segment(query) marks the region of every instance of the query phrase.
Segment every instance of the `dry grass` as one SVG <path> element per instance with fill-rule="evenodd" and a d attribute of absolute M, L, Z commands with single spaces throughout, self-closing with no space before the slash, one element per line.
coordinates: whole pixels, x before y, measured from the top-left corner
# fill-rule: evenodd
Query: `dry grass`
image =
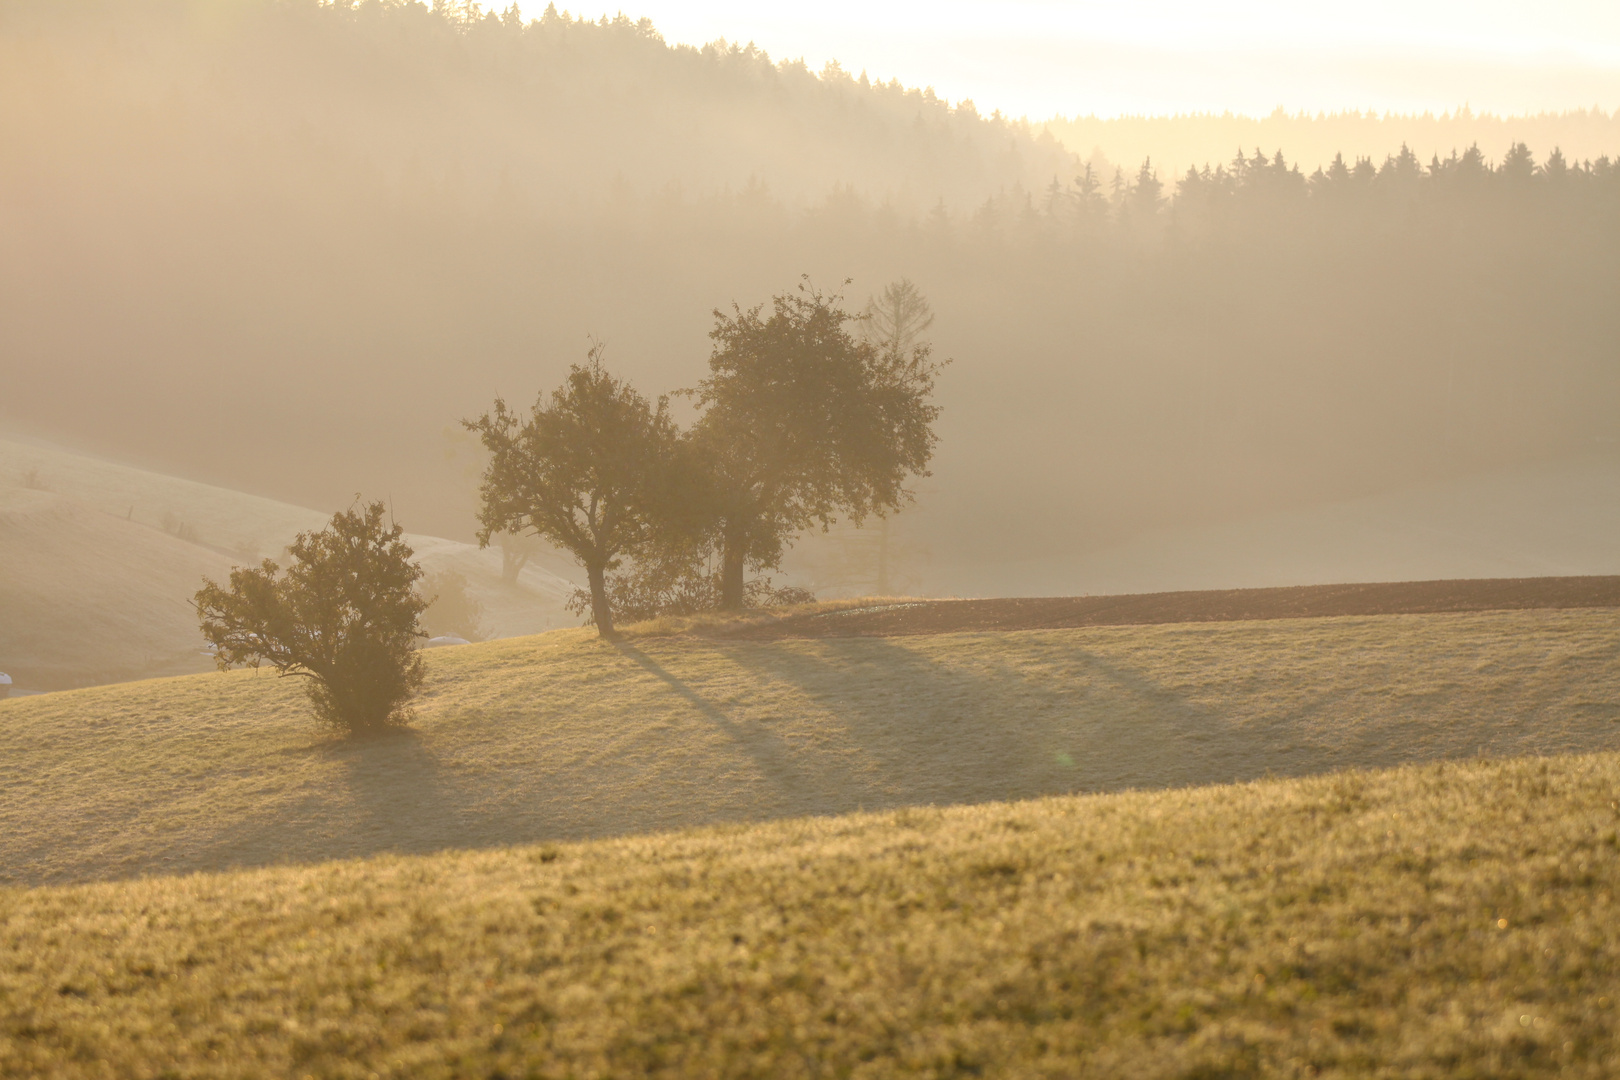
<path fill-rule="evenodd" d="M 0 873 L 17 885 L 597 837 L 816 814 L 1210 783 L 1463 757 L 1620 750 L 1620 611 L 1592 610 L 1351 618 L 912 637 L 751 642 L 652 636 L 609 646 L 582 629 L 434 651 L 413 735 L 370 743 L 337 743 L 314 729 L 297 686 L 264 673 L 212 674 L 0 702 Z"/>
<path fill-rule="evenodd" d="M 860 815 L 567 846 L 366 861 L 54 889 L 0 891 L 0 1075 L 38 1077 L 1076 1077 L 1612 1077 L 1620 1073 L 1620 908 L 1620 755 L 1438 765 L 1248 785 Z"/>

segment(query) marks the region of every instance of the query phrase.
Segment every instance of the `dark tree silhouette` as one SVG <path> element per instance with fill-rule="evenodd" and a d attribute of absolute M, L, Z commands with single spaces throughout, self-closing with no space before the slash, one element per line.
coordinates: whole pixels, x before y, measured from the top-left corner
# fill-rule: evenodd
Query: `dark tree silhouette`
<path fill-rule="evenodd" d="M 614 378 L 601 366 L 602 345 L 593 343 L 586 365 L 574 365 L 564 385 L 552 393 L 549 404 L 542 394 L 526 422 L 497 398 L 492 412 L 464 425 L 479 434 L 491 457 L 481 487 L 479 543 L 486 546 L 502 532 L 530 533 L 547 539 L 572 553 L 587 571 L 593 620 L 603 638 L 616 637 L 605 577 L 624 557 L 649 541 L 659 500 L 670 485 L 663 481 L 673 459 L 676 433 L 663 399 L 654 407 L 627 383 Z"/>
<path fill-rule="evenodd" d="M 814 523 L 829 524 L 841 512 L 858 524 L 869 514 L 899 507 L 911 495 L 903 486 L 907 476 L 925 475 L 937 439 L 932 426 L 940 410 L 928 401 L 940 366 L 926 345 L 895 351 L 855 339 L 841 297 L 820 293 L 807 283 L 774 298 L 768 317 L 762 305 L 728 314 L 716 310 L 710 375 L 694 392 L 703 411 L 691 435 L 712 480 L 712 509 L 721 552 L 722 608 L 739 609 L 745 600 L 745 567 L 775 567 L 792 535 Z"/>
<path fill-rule="evenodd" d="M 371 732 L 402 722 L 409 699 L 422 684 L 422 662 L 415 649 L 417 639 L 424 636 L 417 619 L 429 602 L 414 590 L 421 573 L 398 525 L 385 524 L 385 505 L 377 501 L 361 510 L 340 511 L 322 531 L 300 533 L 288 550 L 294 562 L 284 571 L 268 558 L 257 568 L 233 568 L 229 590 L 208 579 L 194 597 L 204 636 L 214 647 L 218 667 L 273 665 L 281 674 L 308 677 L 307 690 L 318 718 L 353 735 Z"/>

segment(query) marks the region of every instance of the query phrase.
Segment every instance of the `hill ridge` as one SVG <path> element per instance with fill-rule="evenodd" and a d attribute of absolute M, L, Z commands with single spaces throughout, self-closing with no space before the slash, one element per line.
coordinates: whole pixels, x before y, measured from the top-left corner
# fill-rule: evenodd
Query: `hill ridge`
<path fill-rule="evenodd" d="M 716 637 L 769 641 L 792 637 L 873 636 L 1307 618 L 1351 616 L 1620 607 L 1620 575 L 1593 575 L 1355 583 L 1054 597 L 879 600 L 869 607 L 856 604 L 730 626 L 723 623 L 708 631 Z"/>

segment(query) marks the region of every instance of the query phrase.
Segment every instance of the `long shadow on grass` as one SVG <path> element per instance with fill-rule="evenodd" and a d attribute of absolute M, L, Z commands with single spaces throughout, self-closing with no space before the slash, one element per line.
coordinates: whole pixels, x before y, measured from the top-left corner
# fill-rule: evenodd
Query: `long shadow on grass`
<path fill-rule="evenodd" d="M 1110 791 L 1222 782 L 1300 769 L 1265 751 L 1266 732 L 1238 731 L 1233 719 L 1131 669 L 1084 650 L 1065 648 L 1060 656 L 1069 673 L 1065 678 L 1041 677 L 1002 660 L 952 664 L 907 647 L 900 639 L 863 638 L 805 646 L 758 645 L 739 648 L 733 658 L 774 678 L 793 683 L 832 712 L 871 767 L 862 802 L 867 807 L 935 802 L 967 802 L 1079 791 Z"/>
<path fill-rule="evenodd" d="M 792 761 L 793 749 L 779 735 L 757 724 L 740 725 L 649 656 L 629 643 L 619 640 L 613 644 L 622 654 L 659 679 L 722 731 L 753 760 L 760 773 L 791 800 L 800 800 L 807 791 L 806 779 Z"/>
<path fill-rule="evenodd" d="M 340 769 L 340 783 L 279 805 L 268 820 L 245 820 L 216 834 L 196 857 L 197 869 L 293 863 L 394 852 L 417 854 L 489 842 L 478 834 L 467 804 L 419 733 L 408 728 L 368 738 L 331 740 L 296 750 L 325 760 Z"/>

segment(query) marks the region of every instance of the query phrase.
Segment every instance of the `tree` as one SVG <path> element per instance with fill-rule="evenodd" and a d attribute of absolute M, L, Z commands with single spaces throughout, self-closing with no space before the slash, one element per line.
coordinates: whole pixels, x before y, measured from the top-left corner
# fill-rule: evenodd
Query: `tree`
<path fill-rule="evenodd" d="M 882 293 L 868 300 L 861 328 L 863 339 L 876 347 L 887 357 L 898 360 L 918 347 L 929 345 L 922 336 L 934 322 L 931 307 L 923 295 L 909 279 L 902 278 L 886 287 Z M 891 517 L 881 506 L 877 511 L 879 520 L 875 554 L 876 570 L 874 586 L 877 595 L 892 595 L 890 567 L 892 542 Z M 1085 176 L 1089 179 L 1091 169 L 1087 164 Z"/>
<path fill-rule="evenodd" d="M 504 586 L 517 587 L 521 573 L 532 557 L 542 551 L 542 545 L 536 536 L 504 532 L 496 538 L 502 554 L 501 582 Z"/>
<path fill-rule="evenodd" d="M 672 458 L 677 435 L 663 398 L 654 408 L 626 382 L 614 378 L 602 367 L 602 345 L 593 342 L 585 365 L 574 365 L 564 385 L 552 393 L 549 405 L 541 394 L 525 422 L 498 398 L 491 413 L 464 424 L 479 435 L 492 456 L 480 486 L 480 545 L 506 530 L 544 537 L 575 555 L 587 573 L 593 621 L 604 638 L 616 637 L 605 577 L 626 556 L 649 541 Z"/>
<path fill-rule="evenodd" d="M 734 611 L 745 603 L 745 567 L 775 567 L 793 534 L 817 522 L 827 527 L 841 511 L 858 525 L 867 515 L 899 507 L 911 494 L 902 486 L 909 475 L 925 475 L 937 438 L 931 427 L 940 410 L 928 401 L 940 364 L 932 360 L 928 345 L 894 351 L 851 336 L 841 297 L 822 294 L 805 282 L 796 291 L 775 296 L 768 317 L 762 304 L 746 311 L 734 306 L 732 316 L 716 310 L 709 378 L 693 391 L 703 411 L 691 434 L 710 479 L 713 518 L 721 552 L 722 608 Z"/>
<path fill-rule="evenodd" d="M 442 569 L 424 575 L 418 590 L 428 604 L 420 621 L 426 632 L 433 637 L 454 636 L 471 641 L 482 641 L 487 635 L 482 622 L 484 614 L 483 604 L 469 591 L 469 581 L 463 574 L 451 569 Z"/>
<path fill-rule="evenodd" d="M 1158 178 L 1151 164 L 1151 158 L 1145 158 L 1134 181 L 1127 188 L 1122 205 L 1129 220 L 1139 226 L 1157 220 L 1163 201 L 1163 184 Z"/>
<path fill-rule="evenodd" d="M 385 504 L 376 502 L 336 514 L 325 530 L 300 533 L 288 550 L 293 563 L 284 570 L 266 558 L 258 568 L 234 567 L 228 590 L 208 579 L 194 597 L 204 636 L 213 645 L 218 667 L 271 665 L 282 674 L 308 678 L 306 689 L 318 718 L 351 734 L 369 733 L 404 721 L 407 702 L 421 684 L 424 672 L 415 642 L 424 636 L 417 619 L 428 603 L 413 588 L 422 574 L 399 526 L 385 523 Z"/>
<path fill-rule="evenodd" d="M 860 327 L 862 340 L 890 354 L 902 355 L 920 343 L 921 336 L 933 323 L 931 307 L 920 291 L 908 278 L 902 278 L 885 287 L 882 293 L 870 299 L 863 313 Z"/>

